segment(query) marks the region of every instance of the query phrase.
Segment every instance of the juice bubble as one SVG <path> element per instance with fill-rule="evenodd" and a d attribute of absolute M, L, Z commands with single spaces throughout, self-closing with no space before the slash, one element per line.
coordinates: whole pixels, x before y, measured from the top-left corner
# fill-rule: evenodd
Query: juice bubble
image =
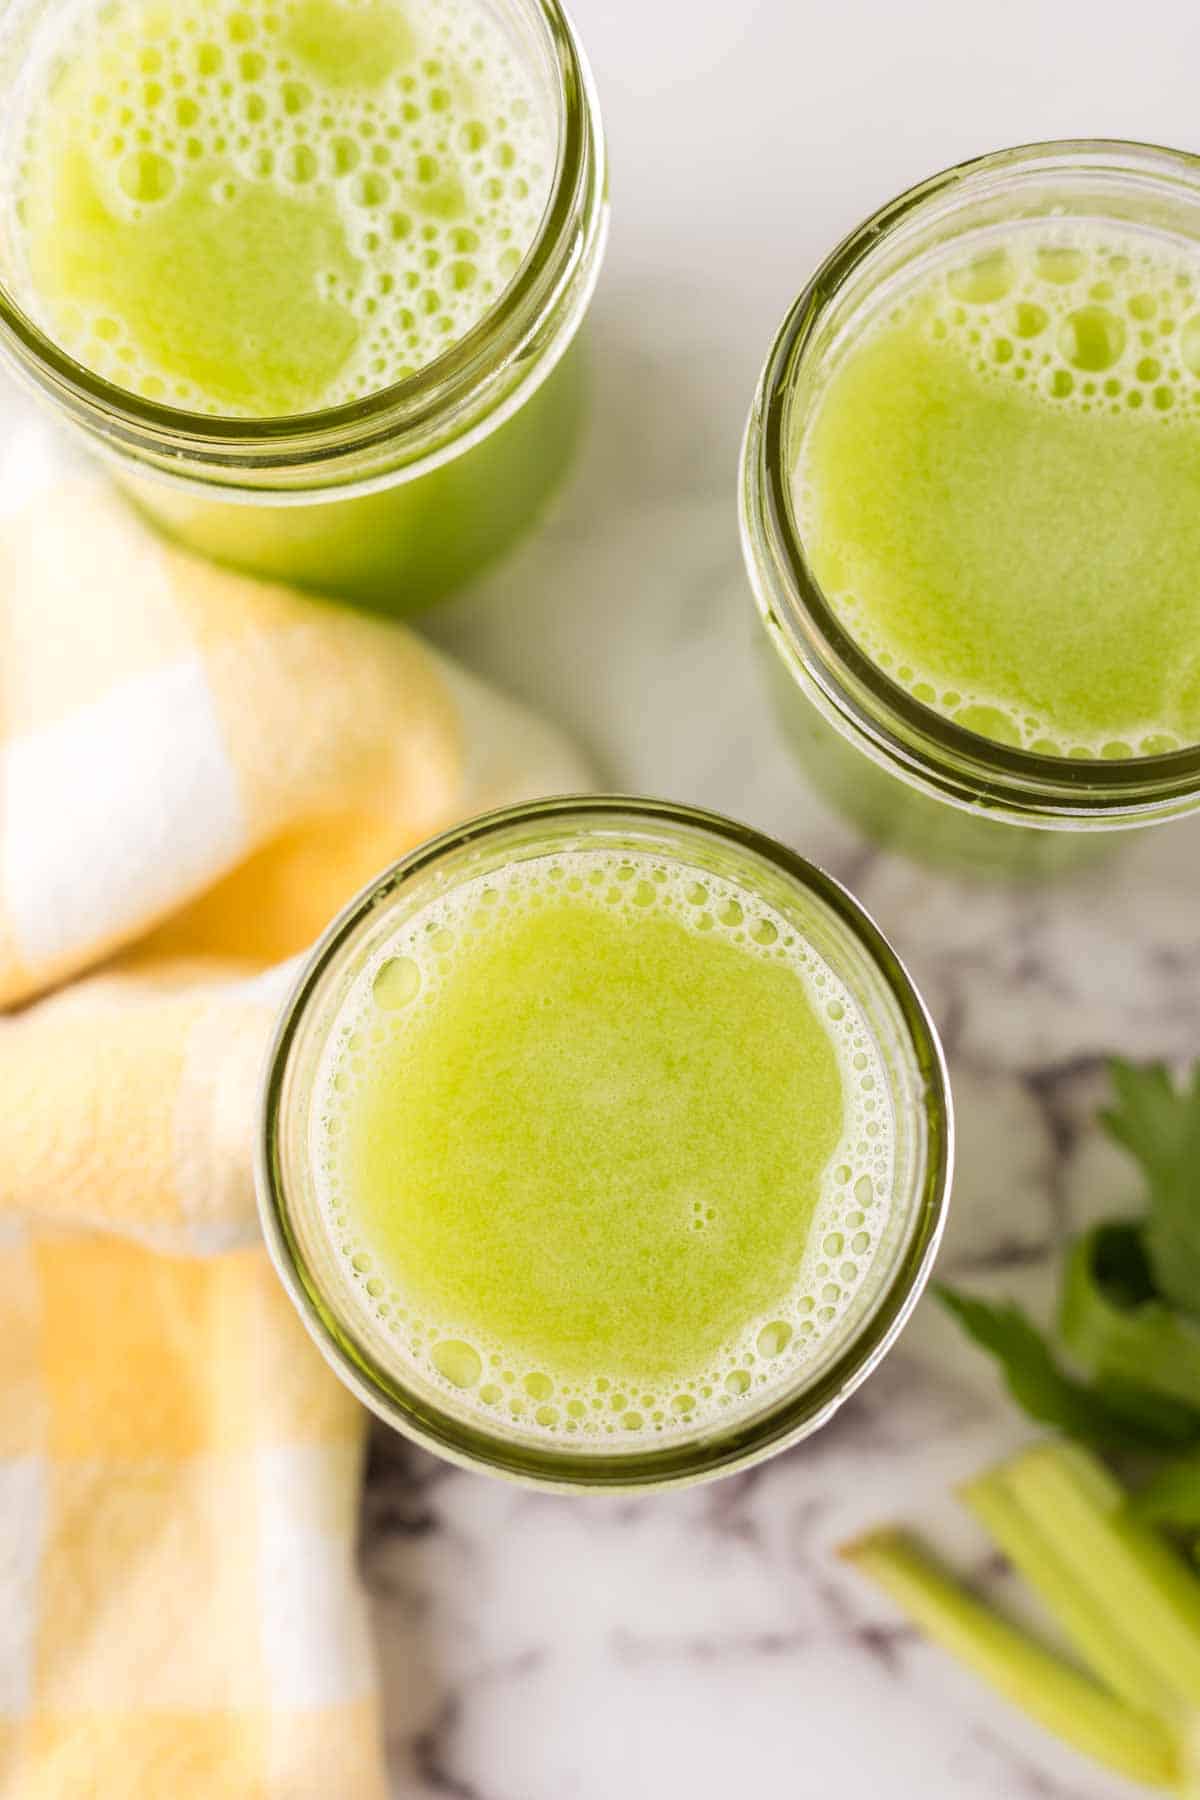
<path fill-rule="evenodd" d="M 955 715 L 955 722 L 964 728 L 994 741 L 1016 745 L 1021 742 L 1021 734 L 1010 716 L 999 708 L 983 705 L 971 705 L 959 709 Z"/>
<path fill-rule="evenodd" d="M 128 156 L 121 166 L 118 180 L 122 190 L 130 200 L 145 204 L 152 204 L 165 199 L 175 186 L 175 172 L 168 158 L 151 151 L 139 151 Z"/>
<path fill-rule="evenodd" d="M 1011 291 L 1015 278 L 1015 270 L 1008 254 L 1001 250 L 982 255 L 948 273 L 947 284 L 955 298 L 969 304 L 980 305 L 1001 299 Z"/>
<path fill-rule="evenodd" d="M 1023 339 L 1031 339 L 1040 335 L 1049 323 L 1049 314 L 1043 306 L 1030 301 L 1022 301 L 1014 308 L 1013 329 L 1016 335 Z"/>
<path fill-rule="evenodd" d="M 1060 333 L 1059 343 L 1063 356 L 1077 369 L 1092 372 L 1107 370 L 1117 362 L 1124 347 L 1126 336 L 1125 326 L 1118 314 L 1107 307 L 1094 305 L 1078 309 L 1067 316 Z"/>
<path fill-rule="evenodd" d="M 1084 272 L 1087 266 L 1087 256 L 1081 249 L 1051 246 L 1038 249 L 1034 261 L 1036 273 L 1042 280 L 1060 286 L 1075 282 Z"/>
<path fill-rule="evenodd" d="M 1180 353 L 1185 364 L 1191 374 L 1200 379 L 1200 312 L 1189 318 L 1184 324 L 1180 336 Z"/>
<path fill-rule="evenodd" d="M 387 1012 L 409 1005 L 420 991 L 422 978 L 419 964 L 410 957 L 400 956 L 389 959 L 381 966 L 372 983 L 372 994 L 376 1005 Z"/>
<path fill-rule="evenodd" d="M 785 1321 L 773 1321 L 760 1331 L 756 1341 L 758 1352 L 765 1357 L 774 1357 L 779 1355 L 791 1341 L 793 1333 L 792 1326 Z"/>
<path fill-rule="evenodd" d="M 460 1340 L 442 1340 L 435 1344 L 431 1352 L 431 1359 L 438 1372 L 456 1388 L 471 1389 L 479 1380 L 482 1370 L 482 1361 L 477 1351 L 469 1344 Z"/>

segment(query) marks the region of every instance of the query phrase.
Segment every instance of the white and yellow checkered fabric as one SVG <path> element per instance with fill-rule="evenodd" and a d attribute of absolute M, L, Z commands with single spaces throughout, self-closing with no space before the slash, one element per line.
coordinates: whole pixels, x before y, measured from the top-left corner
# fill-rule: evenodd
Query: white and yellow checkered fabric
<path fill-rule="evenodd" d="M 297 953 L 365 879 L 431 831 L 489 804 L 582 785 L 583 771 L 557 736 L 434 656 L 406 632 L 213 569 L 157 540 L 99 484 L 57 485 L 0 522 L 0 1008 L 0 1278 L 0 1797 L 5 1800 L 371 1799 L 384 1791 L 378 1713 L 364 1604 L 352 1567 L 363 1421 L 296 1321 L 256 1241 L 250 1163 L 256 1087 L 269 1025 Z"/>

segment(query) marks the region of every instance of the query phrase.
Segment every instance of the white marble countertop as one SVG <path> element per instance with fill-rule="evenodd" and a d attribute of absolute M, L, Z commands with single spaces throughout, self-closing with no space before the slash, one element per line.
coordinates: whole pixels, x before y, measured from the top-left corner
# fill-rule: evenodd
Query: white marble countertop
<path fill-rule="evenodd" d="M 447 607 L 428 626 L 438 641 L 574 729 L 612 785 L 709 805 L 745 817 L 831 867 L 857 891 L 907 957 L 945 1033 L 960 1118 L 960 1169 L 942 1271 L 1044 1304 L 1061 1236 L 1128 1195 L 1130 1174 L 1092 1128 L 1105 1054 L 1200 1054 L 1200 827 L 1151 834 L 1090 880 L 1040 892 L 970 891 L 866 849 L 808 798 L 769 716 L 751 652 L 750 605 L 735 529 L 734 470 L 744 415 L 771 333 L 815 262 L 856 220 L 911 181 L 974 152 L 1036 138 L 1101 132 L 1198 147 L 1194 86 L 1200 12 L 1167 0 L 1151 14 L 1102 0 L 1011 0 L 997 12 L 951 0 L 687 0 L 576 0 L 576 17 L 595 64 L 611 139 L 615 224 L 594 314 L 595 401 L 589 442 L 551 524 L 476 593 Z M 396 1800 L 720 1800 L 739 1792 L 811 1800 L 1109 1800 L 1130 1792 L 1048 1741 L 912 1635 L 827 1552 L 844 1534 L 892 1515 L 919 1520 L 969 1568 L 996 1577 L 985 1543 L 958 1516 L 950 1485 L 1027 1435 L 986 1366 L 926 1302 L 891 1360 L 821 1436 L 756 1471 L 688 1494 L 633 1501 L 550 1499 L 512 1491 L 376 1438 L 363 1549 L 381 1637 Z"/>

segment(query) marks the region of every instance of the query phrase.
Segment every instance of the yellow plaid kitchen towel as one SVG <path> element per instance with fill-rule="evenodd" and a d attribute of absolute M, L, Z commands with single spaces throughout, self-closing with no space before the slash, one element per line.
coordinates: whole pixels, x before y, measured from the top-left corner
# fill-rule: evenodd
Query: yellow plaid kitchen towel
<path fill-rule="evenodd" d="M 434 830 L 490 804 L 583 784 L 583 770 L 558 736 L 445 663 L 404 631 L 214 569 L 158 540 L 99 483 L 60 481 L 0 523 L 0 1315 L 0 1795 L 5 1800 L 373 1800 L 384 1787 L 377 1694 L 353 1547 L 364 1422 L 304 1334 L 257 1244 L 250 1164 L 256 1086 L 271 1019 L 291 972 L 285 964 L 371 874 Z"/>

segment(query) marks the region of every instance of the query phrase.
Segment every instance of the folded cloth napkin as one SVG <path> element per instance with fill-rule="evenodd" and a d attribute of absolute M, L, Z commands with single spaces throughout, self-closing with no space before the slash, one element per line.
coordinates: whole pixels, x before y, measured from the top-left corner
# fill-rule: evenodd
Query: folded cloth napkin
<path fill-rule="evenodd" d="M 435 655 L 406 631 L 210 567 L 153 536 L 99 481 L 60 476 L 0 521 L 0 1009 L 0 1430 L 0 1795 L 5 1800 L 371 1799 L 385 1791 L 377 1695 L 353 1547 L 364 1420 L 304 1334 L 257 1243 L 251 1165 L 256 1086 L 271 1020 L 292 971 L 286 964 L 368 877 L 433 831 L 492 804 L 586 785 L 586 772 L 560 737 Z"/>

